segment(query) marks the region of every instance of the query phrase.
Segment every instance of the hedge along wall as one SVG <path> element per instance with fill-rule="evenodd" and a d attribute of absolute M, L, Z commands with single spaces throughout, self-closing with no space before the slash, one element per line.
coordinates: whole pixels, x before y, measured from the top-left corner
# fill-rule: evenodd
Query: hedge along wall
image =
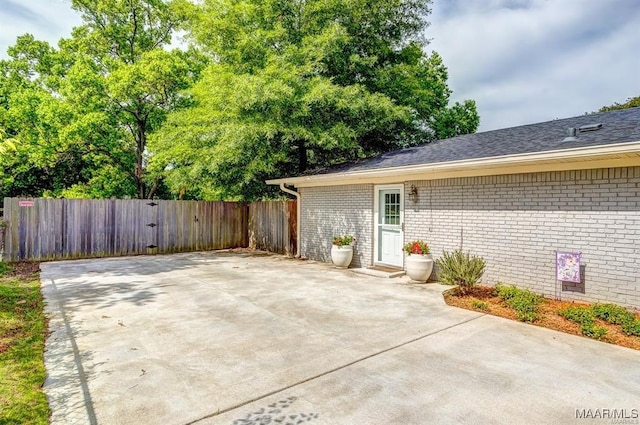
<path fill-rule="evenodd" d="M 530 289 L 546 296 L 571 300 L 611 302 L 640 309 L 640 167 L 554 172 L 405 182 L 405 240 L 423 239 L 429 243 L 436 259 L 445 250 L 462 249 L 484 257 L 488 263 L 483 283 L 494 284 L 498 281 Z M 555 283 L 555 250 L 582 252 L 583 280 L 580 284 Z M 418 187 L 418 200 L 415 204 L 407 197 L 412 184 Z"/>

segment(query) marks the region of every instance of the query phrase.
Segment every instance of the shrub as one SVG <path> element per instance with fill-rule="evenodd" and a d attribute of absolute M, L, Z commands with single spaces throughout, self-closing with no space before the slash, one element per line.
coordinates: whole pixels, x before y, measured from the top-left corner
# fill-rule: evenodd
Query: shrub
<path fill-rule="evenodd" d="M 463 253 L 460 249 L 449 253 L 443 251 L 443 255 L 435 261 L 439 268 L 438 277 L 441 283 L 451 285 L 459 285 L 462 293 L 466 293 L 467 289 L 473 287 L 478 283 L 484 272 L 486 264 L 483 258 L 472 255 L 469 253 Z"/>
<path fill-rule="evenodd" d="M 635 317 L 633 314 L 623 307 L 612 304 L 603 304 L 597 303 L 592 306 L 592 308 L 595 316 L 612 324 L 622 325 L 635 319 Z"/>
<path fill-rule="evenodd" d="M 488 305 L 486 302 L 476 299 L 475 298 L 472 302 L 472 306 L 477 309 L 484 310 L 488 310 Z"/>
<path fill-rule="evenodd" d="M 593 311 L 594 310 L 587 306 L 570 306 L 560 311 L 559 310 L 559 314 L 569 320 L 579 324 L 593 324 L 595 320 L 595 315 Z"/>
<path fill-rule="evenodd" d="M 581 333 L 586 336 L 597 340 L 601 340 L 607 333 L 607 329 L 603 328 L 604 327 L 597 326 L 592 323 L 583 323 L 580 327 Z"/>
<path fill-rule="evenodd" d="M 518 319 L 525 322 L 532 322 L 538 319 L 539 307 L 543 301 L 543 297 L 528 290 L 518 288 L 514 286 L 509 286 L 497 284 L 495 290 L 496 293 L 507 305 L 515 310 Z"/>
<path fill-rule="evenodd" d="M 627 322 L 623 324 L 622 324 L 621 328 L 622 332 L 628 335 L 631 335 L 640 337 L 640 320 L 636 319 Z"/>
<path fill-rule="evenodd" d="M 598 316 L 597 315 L 595 306 L 570 306 L 558 312 L 564 317 L 576 323 L 580 324 L 580 330 L 583 335 L 598 340 L 602 339 L 606 335 L 607 331 L 605 328 L 595 325 L 595 320 Z M 607 306 L 608 311 L 613 311 Z M 610 305 L 610 306 L 617 307 L 617 306 Z M 601 313 L 604 310 L 600 310 Z"/>
<path fill-rule="evenodd" d="M 494 288 L 494 294 L 499 297 L 505 301 L 517 296 L 520 290 L 516 287 L 512 285 L 505 285 L 500 282 L 498 282 Z"/>

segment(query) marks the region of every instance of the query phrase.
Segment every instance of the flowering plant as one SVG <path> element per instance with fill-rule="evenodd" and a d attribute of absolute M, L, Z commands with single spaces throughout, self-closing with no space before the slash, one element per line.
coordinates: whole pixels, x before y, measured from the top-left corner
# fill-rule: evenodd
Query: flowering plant
<path fill-rule="evenodd" d="M 356 241 L 355 237 L 354 237 L 350 235 L 345 235 L 343 236 L 335 236 L 334 235 L 332 244 L 340 247 L 341 246 L 346 246 L 351 245 Z"/>
<path fill-rule="evenodd" d="M 421 240 L 416 240 L 404 245 L 402 250 L 409 255 L 414 254 L 418 255 L 429 254 L 430 250 L 427 244 Z"/>

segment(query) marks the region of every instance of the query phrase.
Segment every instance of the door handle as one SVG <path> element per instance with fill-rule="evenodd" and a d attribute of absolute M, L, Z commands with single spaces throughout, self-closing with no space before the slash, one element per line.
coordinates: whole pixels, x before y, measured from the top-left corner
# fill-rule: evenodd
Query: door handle
<path fill-rule="evenodd" d="M 405 224 L 403 221 L 401 224 L 401 229 L 403 233 L 405 229 Z"/>

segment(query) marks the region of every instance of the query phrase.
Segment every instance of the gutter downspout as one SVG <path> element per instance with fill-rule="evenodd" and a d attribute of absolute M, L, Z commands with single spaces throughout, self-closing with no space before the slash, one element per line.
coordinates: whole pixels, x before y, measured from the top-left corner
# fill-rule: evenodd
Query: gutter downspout
<path fill-rule="evenodd" d="M 297 245 L 296 250 L 296 254 L 293 258 L 300 258 L 301 242 L 301 233 L 300 229 L 301 217 L 301 195 L 296 191 L 290 189 L 285 186 L 285 183 L 280 183 L 279 188 L 284 192 L 292 195 L 296 197 L 297 205 L 296 211 L 297 215 L 296 219 L 297 221 L 297 233 L 296 237 L 297 237 L 296 243 Z"/>

